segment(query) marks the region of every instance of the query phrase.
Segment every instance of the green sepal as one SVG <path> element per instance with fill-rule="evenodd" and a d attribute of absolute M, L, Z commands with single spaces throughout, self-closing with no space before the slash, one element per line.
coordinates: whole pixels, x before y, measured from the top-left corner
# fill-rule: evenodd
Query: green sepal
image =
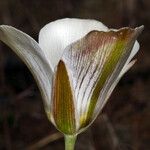
<path fill-rule="evenodd" d="M 69 78 L 64 62 L 60 60 L 59 65 L 58 63 L 57 69 L 54 80 L 53 95 L 52 101 L 53 117 L 55 121 L 56 126 L 58 129 L 59 130 L 65 134 L 70 135 L 70 134 L 74 134 L 76 129 L 75 120 L 75 111 L 73 99 L 73 95 L 71 87 L 71 83 L 69 79 Z"/>

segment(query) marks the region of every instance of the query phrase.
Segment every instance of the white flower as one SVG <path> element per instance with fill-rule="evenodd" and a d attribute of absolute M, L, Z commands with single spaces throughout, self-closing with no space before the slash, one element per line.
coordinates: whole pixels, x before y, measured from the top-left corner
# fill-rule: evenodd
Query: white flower
<path fill-rule="evenodd" d="M 10 26 L 2 25 L 0 27 L 0 40 L 7 44 L 24 62 L 29 68 L 37 82 L 43 97 L 46 112 L 49 118 L 58 129 L 65 134 L 77 134 L 89 126 L 100 112 L 104 106 L 116 85 L 125 72 L 131 68 L 135 61 L 131 61 L 139 49 L 139 45 L 136 39 L 139 34 L 142 30 L 143 26 L 134 29 L 128 28 L 123 28 L 118 30 L 110 29 L 101 23 L 95 20 L 81 19 L 62 19 L 50 23 L 41 29 L 39 36 L 39 43 L 38 43 L 28 35 Z"/>

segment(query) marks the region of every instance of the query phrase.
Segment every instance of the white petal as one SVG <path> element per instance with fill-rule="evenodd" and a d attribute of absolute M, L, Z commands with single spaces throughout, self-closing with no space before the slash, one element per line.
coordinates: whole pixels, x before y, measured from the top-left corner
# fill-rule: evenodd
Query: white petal
<path fill-rule="evenodd" d="M 110 87 L 109 90 L 107 90 L 105 89 L 102 94 L 100 98 L 105 100 L 103 101 L 98 101 L 98 102 L 94 111 L 93 118 L 91 122 L 86 128 L 92 124 L 93 122 L 97 117 L 102 110 L 105 105 L 107 102 L 107 101 L 115 88 L 118 83 L 124 74 L 135 64 L 136 60 L 131 61 L 128 65 L 127 65 L 125 69 L 120 72 L 119 76 L 115 79 L 113 83 Z"/>
<path fill-rule="evenodd" d="M 101 98 L 101 99 L 105 99 L 104 100 L 101 104 L 100 106 L 99 104 L 100 107 L 96 109 L 102 110 L 104 106 L 109 98 L 114 89 L 124 74 L 135 64 L 136 60 L 134 60 L 132 61 L 127 65 L 125 69 L 122 69 L 122 70 L 119 75 L 114 81 L 110 87 L 109 90 L 103 90 L 106 92 L 103 92 L 103 94 Z M 95 111 L 96 113 L 96 110 Z"/>
<path fill-rule="evenodd" d="M 53 68 L 54 69 L 56 65 L 57 65 L 64 50 L 67 46 L 74 42 L 83 37 L 89 32 L 93 30 L 103 31 L 107 31 L 108 29 L 107 27 L 100 22 L 96 21 L 97 20 L 81 19 L 71 19 L 65 18 L 67 19 L 63 19 L 57 20 L 48 24 L 42 28 L 39 34 L 39 41 L 40 47 L 44 50 L 45 54 L 49 60 Z"/>
<path fill-rule="evenodd" d="M 0 40 L 2 41 L 12 49 L 24 62 L 28 67 L 32 73 L 37 82 L 43 96 L 45 100 L 46 104 L 49 103 L 50 98 L 51 94 L 51 85 L 52 71 L 45 56 L 44 55 L 43 51 L 42 51 L 37 42 L 28 35 L 10 26 L 2 25 L 0 27 Z"/>
<path fill-rule="evenodd" d="M 106 85 L 103 89 L 99 97 L 99 99 L 100 99 L 96 105 L 96 107 L 94 111 L 93 120 L 95 119 L 97 115 L 98 115 L 105 105 L 111 94 L 122 77 L 131 67 L 135 64 L 136 60 L 134 60 L 124 66 L 123 68 L 117 77 L 113 80 L 112 79 L 113 83 L 111 84 L 106 84 Z M 110 82 L 109 80 L 108 83 Z"/>

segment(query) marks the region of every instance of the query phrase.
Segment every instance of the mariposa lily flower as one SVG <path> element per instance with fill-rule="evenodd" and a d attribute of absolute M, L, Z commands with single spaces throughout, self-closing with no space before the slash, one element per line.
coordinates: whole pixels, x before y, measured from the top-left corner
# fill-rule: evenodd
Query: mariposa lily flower
<path fill-rule="evenodd" d="M 121 77 L 132 67 L 136 60 L 131 61 L 139 49 L 139 45 L 136 39 L 143 29 L 143 26 L 134 29 L 130 28 L 122 28 L 118 30 L 108 28 L 100 22 L 95 20 L 77 19 L 62 19 L 50 23 L 41 29 L 39 36 L 39 43 L 38 43 L 28 35 L 10 26 L 2 25 L 0 27 L 0 40 L 7 44 L 24 62 L 28 67 L 32 73 L 38 85 L 42 95 L 46 112 L 48 117 L 58 130 L 67 135 L 66 137 L 72 137 L 85 130 L 95 119 L 101 111 Z M 68 139 L 66 144 L 73 143 L 71 138 Z"/>

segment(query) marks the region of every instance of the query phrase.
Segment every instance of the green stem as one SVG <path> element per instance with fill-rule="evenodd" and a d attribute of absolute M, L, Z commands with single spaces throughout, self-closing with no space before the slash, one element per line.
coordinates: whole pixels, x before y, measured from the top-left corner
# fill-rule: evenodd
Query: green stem
<path fill-rule="evenodd" d="M 74 135 L 65 135 L 65 150 L 74 150 L 76 138 L 78 136 Z"/>

